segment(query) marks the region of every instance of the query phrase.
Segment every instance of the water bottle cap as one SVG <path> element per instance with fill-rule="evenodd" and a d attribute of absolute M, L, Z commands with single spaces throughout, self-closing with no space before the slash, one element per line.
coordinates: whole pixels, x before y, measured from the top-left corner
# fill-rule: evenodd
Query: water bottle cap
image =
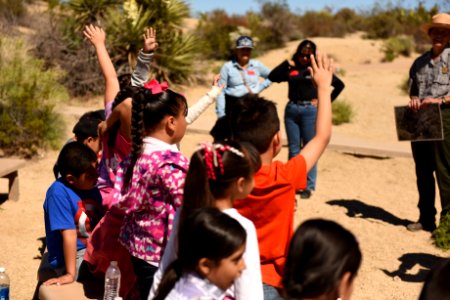
<path fill-rule="evenodd" d="M 115 300 L 122 300 L 123 298 L 118 296 L 113 299 Z"/>
<path fill-rule="evenodd" d="M 5 272 L 5 268 L 4 267 L 0 267 L 0 273 L 4 273 Z"/>
<path fill-rule="evenodd" d="M 118 265 L 117 261 L 112 261 L 109 263 L 113 266 L 117 266 Z"/>

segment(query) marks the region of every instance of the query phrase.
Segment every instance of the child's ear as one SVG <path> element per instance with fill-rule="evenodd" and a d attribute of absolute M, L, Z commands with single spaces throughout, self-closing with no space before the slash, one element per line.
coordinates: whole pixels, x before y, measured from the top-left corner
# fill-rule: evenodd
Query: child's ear
<path fill-rule="evenodd" d="M 338 288 L 339 297 L 343 299 L 348 299 L 352 293 L 353 287 L 353 283 L 351 279 L 351 274 L 350 272 L 346 272 L 342 277 L 339 283 Z"/>
<path fill-rule="evenodd" d="M 73 185 L 75 183 L 76 177 L 71 174 L 67 174 L 65 177 L 66 182 L 70 184 L 71 185 Z"/>
<path fill-rule="evenodd" d="M 175 127 L 176 127 L 175 125 L 176 121 L 174 116 L 168 116 L 166 121 L 166 125 L 169 130 L 173 132 L 174 130 L 175 132 Z"/>
<path fill-rule="evenodd" d="M 198 271 L 203 277 L 207 277 L 210 273 L 213 267 L 213 262 L 207 258 L 201 258 L 198 263 L 197 267 Z"/>
<path fill-rule="evenodd" d="M 244 191 L 245 184 L 245 180 L 247 180 L 243 177 L 239 177 L 236 183 L 237 190 L 240 194 L 241 193 Z"/>

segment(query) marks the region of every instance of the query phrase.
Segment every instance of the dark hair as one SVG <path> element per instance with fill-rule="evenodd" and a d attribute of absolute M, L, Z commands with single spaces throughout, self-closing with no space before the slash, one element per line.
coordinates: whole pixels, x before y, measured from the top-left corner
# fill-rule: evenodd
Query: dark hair
<path fill-rule="evenodd" d="M 265 152 L 269 147 L 274 136 L 280 129 L 280 122 L 275 103 L 255 95 L 247 95 L 235 104 L 228 118 L 232 139 L 241 142 L 249 142 L 257 149 L 260 154 Z"/>
<path fill-rule="evenodd" d="M 330 299 L 336 299 L 338 296 L 338 285 L 343 275 L 347 272 L 351 273 L 350 282 L 355 277 L 360 266 L 362 257 L 357 241 L 353 234 L 335 222 L 322 219 L 311 219 L 303 223 L 296 231 L 291 241 L 285 267 L 284 277 L 282 281 L 284 288 L 286 299 L 294 299 L 313 298 L 322 295 L 330 295 Z"/>
<path fill-rule="evenodd" d="M 86 172 L 92 165 L 92 163 L 97 161 L 97 155 L 91 148 L 84 144 L 79 142 L 70 142 L 65 145 L 62 149 L 58 157 L 57 164 L 60 173 L 63 179 L 67 175 L 72 175 L 78 177 L 82 174 Z"/>
<path fill-rule="evenodd" d="M 443 259 L 438 265 L 431 269 L 431 270 L 428 274 L 423 286 L 421 293 L 418 300 L 450 300 L 450 287 L 449 283 L 450 275 L 450 259 Z"/>
<path fill-rule="evenodd" d="M 131 80 L 132 74 L 128 73 L 125 73 L 118 76 L 119 87 L 121 91 L 122 90 L 126 88 L 131 86 Z"/>
<path fill-rule="evenodd" d="M 155 130 L 157 126 L 167 115 L 177 117 L 182 110 L 186 115 L 187 111 L 187 102 L 185 97 L 169 89 L 153 95 L 152 92 L 149 88 L 139 87 L 134 94 L 133 92 L 132 101 L 131 140 L 132 138 L 131 160 L 130 164 L 125 175 L 124 186 L 127 187 L 132 175 L 134 166 L 141 153 L 143 141 L 144 133 L 151 133 Z"/>
<path fill-rule="evenodd" d="M 206 258 L 219 265 L 221 260 L 230 256 L 246 243 L 246 232 L 239 222 L 216 208 L 210 207 L 195 210 L 186 219 L 183 226 L 179 228 L 178 235 L 178 258 L 168 268 L 164 274 L 154 299 L 164 299 L 184 272 L 195 272 L 200 259 Z"/>
<path fill-rule="evenodd" d="M 302 50 L 305 48 L 310 48 L 312 52 L 313 55 L 316 56 L 316 49 L 317 47 L 315 43 L 310 40 L 303 40 L 298 46 L 296 51 L 292 57 L 292 59 L 297 67 L 299 67 L 301 66 L 299 58 L 302 54 Z"/>
<path fill-rule="evenodd" d="M 90 137 L 98 138 L 98 125 L 101 121 L 105 120 L 105 113 L 104 109 L 100 109 L 102 110 L 91 111 L 84 113 L 80 118 L 73 128 L 72 132 L 75 134 L 77 141 L 82 142 Z"/>
<path fill-rule="evenodd" d="M 185 180 L 184 191 L 184 199 L 180 219 L 180 224 L 182 224 L 184 219 L 194 210 L 204 207 L 215 207 L 215 199 L 223 197 L 225 192 L 231 184 L 241 177 L 251 179 L 256 171 L 260 168 L 261 162 L 259 154 L 251 144 L 247 143 L 242 145 L 236 142 L 230 141 L 222 144 L 215 144 L 209 145 L 205 144 L 191 156 L 189 169 Z M 213 166 L 204 160 L 209 154 L 209 157 L 214 156 L 221 159 L 222 165 Z M 213 171 L 215 178 L 209 178 L 208 173 Z M 243 156 L 239 155 L 237 151 L 243 154 Z M 232 149 L 227 148 L 232 146 Z"/>
<path fill-rule="evenodd" d="M 134 87 L 129 85 L 119 91 L 116 96 L 113 102 L 111 111 L 112 110 L 121 103 L 125 100 L 132 97 L 136 90 L 136 87 Z M 108 140 L 108 146 L 110 147 L 114 147 L 117 134 L 120 128 L 120 120 L 119 120 L 114 123 L 114 125 L 109 129 Z"/>

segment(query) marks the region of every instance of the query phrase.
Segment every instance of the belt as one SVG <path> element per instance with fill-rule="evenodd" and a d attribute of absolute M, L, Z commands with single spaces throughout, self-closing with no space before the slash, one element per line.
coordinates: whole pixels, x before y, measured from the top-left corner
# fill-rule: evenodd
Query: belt
<path fill-rule="evenodd" d="M 309 100 L 307 101 L 295 100 L 291 100 L 288 102 L 291 102 L 295 104 L 302 105 L 310 105 L 313 103 Z"/>

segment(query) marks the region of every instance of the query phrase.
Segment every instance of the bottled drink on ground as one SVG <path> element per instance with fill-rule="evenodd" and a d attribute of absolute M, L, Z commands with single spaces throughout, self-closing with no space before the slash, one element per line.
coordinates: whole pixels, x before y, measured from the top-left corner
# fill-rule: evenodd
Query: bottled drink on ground
<path fill-rule="evenodd" d="M 117 297 L 119 296 L 120 282 L 121 274 L 118 266 L 117 261 L 111 261 L 110 265 L 107 270 L 105 276 L 105 284 L 104 295 L 103 300 L 113 300 Z"/>
<path fill-rule="evenodd" d="M 10 283 L 9 278 L 5 271 L 5 269 L 4 267 L 0 267 L 0 300 L 9 300 L 9 291 Z"/>

